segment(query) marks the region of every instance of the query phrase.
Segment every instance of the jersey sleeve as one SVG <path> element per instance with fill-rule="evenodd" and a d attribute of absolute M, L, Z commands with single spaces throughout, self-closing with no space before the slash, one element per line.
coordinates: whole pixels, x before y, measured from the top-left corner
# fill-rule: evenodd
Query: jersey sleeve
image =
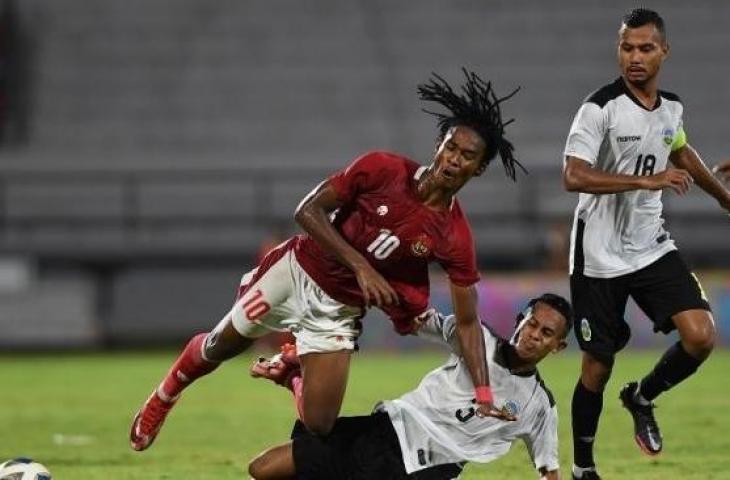
<path fill-rule="evenodd" d="M 558 424 L 557 410 L 556 406 L 546 407 L 539 412 L 531 426 L 531 432 L 524 438 L 528 451 L 537 470 L 544 468 L 549 471 L 559 469 L 558 446 L 558 434 L 557 430 Z"/>
<path fill-rule="evenodd" d="M 433 342 L 448 345 L 453 354 L 460 355 L 460 348 L 458 339 L 456 335 L 456 318 L 454 314 L 446 316 L 434 309 L 429 309 L 420 316 L 419 319 L 421 324 L 416 333 L 420 337 Z M 493 333 L 487 328 L 482 327 L 484 338 L 488 344 L 496 339 Z"/>
<path fill-rule="evenodd" d="M 459 353 L 459 348 L 458 339 L 455 334 L 455 315 L 445 316 L 433 308 L 423 313 L 420 319 L 421 325 L 416 333 L 420 337 L 436 343 L 447 344 L 454 353 Z"/>
<path fill-rule="evenodd" d="M 605 135 L 607 127 L 606 110 L 591 102 L 586 102 L 579 109 L 573 121 L 566 143 L 564 158 L 572 156 L 585 160 L 590 164 L 594 165 L 597 159 L 599 151 Z"/>
<path fill-rule="evenodd" d="M 328 180 L 336 192 L 339 200 L 345 203 L 350 203 L 361 193 L 375 190 L 382 186 L 389 178 L 393 178 L 397 162 L 395 158 L 382 152 L 370 152 L 355 159 L 350 165 L 330 176 Z"/>
<path fill-rule="evenodd" d="M 670 149 L 672 152 L 676 151 L 687 145 L 688 143 L 687 137 L 684 128 L 680 125 L 677 132 L 674 137 Z"/>
<path fill-rule="evenodd" d="M 471 229 L 466 219 L 461 212 L 458 206 L 459 209 L 455 216 L 452 233 L 447 251 L 448 253 L 437 259 L 446 272 L 451 282 L 462 287 L 468 287 L 478 282 L 480 277 L 477 269 L 475 247 Z"/>

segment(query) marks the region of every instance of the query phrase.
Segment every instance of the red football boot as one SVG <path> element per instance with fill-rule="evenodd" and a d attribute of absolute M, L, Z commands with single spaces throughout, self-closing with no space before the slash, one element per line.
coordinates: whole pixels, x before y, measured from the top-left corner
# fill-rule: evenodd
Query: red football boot
<path fill-rule="evenodd" d="M 159 432 L 164 422 L 167 415 L 175 404 L 175 401 L 170 402 L 166 402 L 161 399 L 155 390 L 136 415 L 133 421 L 130 433 L 130 443 L 132 448 L 137 451 L 141 451 L 146 449 L 152 444 Z"/>
<path fill-rule="evenodd" d="M 300 366 L 295 345 L 287 343 L 281 346 L 281 352 L 268 359 L 261 357 L 251 366 L 250 373 L 253 378 L 266 378 L 282 386 L 289 388 L 289 384 L 292 376 L 299 372 Z"/>

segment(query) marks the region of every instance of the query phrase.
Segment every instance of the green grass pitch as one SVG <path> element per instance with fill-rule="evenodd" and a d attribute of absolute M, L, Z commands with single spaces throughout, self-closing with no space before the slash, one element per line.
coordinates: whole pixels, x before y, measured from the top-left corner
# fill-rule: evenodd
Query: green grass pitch
<path fill-rule="evenodd" d="M 246 464 L 260 450 L 286 439 L 293 419 L 293 404 L 287 391 L 266 382 L 249 379 L 247 369 L 251 356 L 235 359 L 188 390 L 150 451 L 133 453 L 127 443 L 128 426 L 134 412 L 174 359 L 174 352 L 144 353 L 38 355 L 0 355 L 0 459 L 28 455 L 47 465 L 58 479 L 211 479 L 247 479 Z M 633 442 L 630 418 L 620 407 L 616 396 L 622 382 L 637 377 L 651 367 L 659 352 L 625 352 L 620 358 L 607 391 L 596 454 L 605 479 L 730 479 L 730 435 L 730 392 L 728 374 L 730 351 L 717 351 L 694 378 L 660 398 L 657 415 L 665 437 L 665 452 L 655 459 L 643 456 Z M 446 356 L 437 352 L 430 354 L 388 355 L 361 352 L 354 360 L 343 415 L 368 413 L 377 399 L 395 397 L 416 385 L 422 374 L 439 364 Z M 579 365 L 578 353 L 572 352 L 548 358 L 540 370 L 558 400 L 560 416 L 562 478 L 569 478 L 571 451 L 569 408 L 572 391 Z M 462 479 L 536 479 L 523 446 L 516 445 L 507 456 L 492 464 L 469 466 Z"/>

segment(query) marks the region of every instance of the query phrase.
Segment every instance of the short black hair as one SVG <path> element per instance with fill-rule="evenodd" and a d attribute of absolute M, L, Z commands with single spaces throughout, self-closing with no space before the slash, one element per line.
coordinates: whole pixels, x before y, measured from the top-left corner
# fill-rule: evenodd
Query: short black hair
<path fill-rule="evenodd" d="M 503 123 L 501 115 L 500 104 L 517 93 L 519 87 L 504 97 L 498 98 L 492 88 L 491 82 L 485 82 L 475 73 L 462 68 L 466 81 L 457 92 L 440 76 L 434 72 L 427 83 L 418 85 L 417 89 L 420 100 L 437 103 L 448 110 L 448 115 L 423 109 L 427 113 L 437 117 L 441 140 L 450 129 L 457 126 L 465 126 L 473 129 L 483 138 L 486 148 L 482 163 L 482 169 L 486 167 L 499 152 L 506 173 L 512 180 L 516 179 L 516 166 L 527 173 L 526 169 L 516 160 L 513 153 L 514 147 L 504 136 L 504 128 L 515 120 L 513 118 Z"/>
<path fill-rule="evenodd" d="M 563 316 L 566 322 L 566 327 L 564 337 L 571 331 L 574 321 L 574 314 L 573 309 L 569 301 L 560 295 L 552 293 L 545 293 L 540 296 L 534 298 L 529 301 L 528 306 L 533 308 L 536 303 L 541 302 L 546 304 L 555 310 Z"/>
<path fill-rule="evenodd" d="M 623 16 L 622 23 L 630 28 L 638 28 L 648 24 L 653 24 L 661 35 L 663 39 L 666 39 L 666 35 L 664 21 L 660 15 L 655 11 L 644 8 L 635 8 Z"/>

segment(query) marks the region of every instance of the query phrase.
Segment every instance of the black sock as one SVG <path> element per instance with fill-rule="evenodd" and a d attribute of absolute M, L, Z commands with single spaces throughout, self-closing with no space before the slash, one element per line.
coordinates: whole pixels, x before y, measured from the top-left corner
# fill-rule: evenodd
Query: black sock
<path fill-rule="evenodd" d="M 595 393 L 585 388 L 579 379 L 575 388 L 572 401 L 572 421 L 574 456 L 574 464 L 580 467 L 585 468 L 594 466 L 593 451 L 594 439 L 603 405 L 603 393 Z"/>
<path fill-rule="evenodd" d="M 663 392 L 668 390 L 690 376 L 696 371 L 703 361 L 693 357 L 685 351 L 680 342 L 678 342 L 668 349 L 664 354 L 651 372 L 641 380 L 639 390 L 642 397 L 649 401 L 653 400 Z"/>

